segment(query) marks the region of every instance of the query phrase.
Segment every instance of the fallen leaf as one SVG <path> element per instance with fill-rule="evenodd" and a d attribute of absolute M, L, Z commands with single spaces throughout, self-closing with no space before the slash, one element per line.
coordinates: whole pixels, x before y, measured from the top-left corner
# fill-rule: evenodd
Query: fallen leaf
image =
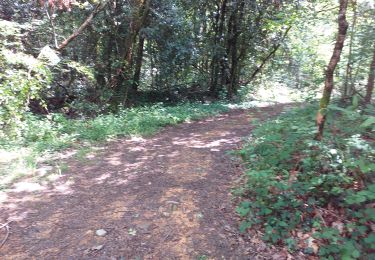
<path fill-rule="evenodd" d="M 136 235 L 137 231 L 135 229 L 131 228 L 128 230 L 128 234 L 134 236 Z"/>
<path fill-rule="evenodd" d="M 319 250 L 319 246 L 318 245 L 314 239 L 310 237 L 307 241 L 307 243 L 308 247 L 313 249 L 314 254 L 317 254 Z"/>
<path fill-rule="evenodd" d="M 344 224 L 341 222 L 337 221 L 332 223 L 332 227 L 337 229 L 338 231 L 339 229 L 340 234 L 342 234 L 344 230 Z"/>

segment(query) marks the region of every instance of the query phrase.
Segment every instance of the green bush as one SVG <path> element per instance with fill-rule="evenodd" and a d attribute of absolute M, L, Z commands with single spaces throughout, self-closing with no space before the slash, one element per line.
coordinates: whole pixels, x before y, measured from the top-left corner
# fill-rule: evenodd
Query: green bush
<path fill-rule="evenodd" d="M 239 153 L 248 166 L 245 187 L 241 188 L 242 201 L 237 208 L 238 214 L 244 218 L 240 228 L 244 231 L 251 226 L 263 227 L 265 240 L 277 244 L 284 244 L 292 250 L 304 249 L 306 254 L 313 252 L 308 242 L 296 234 L 310 234 L 309 239 L 315 239 L 320 246 L 318 254 L 324 258 L 332 259 L 339 256 L 345 259 L 353 259 L 361 257 L 368 257 L 375 248 L 375 236 L 371 229 L 375 219 L 375 210 L 371 204 L 375 198 L 375 187 L 373 183 L 375 170 L 374 129 L 373 116 L 363 111 L 359 111 L 354 107 L 344 109 L 333 105 L 329 112 L 329 121 L 323 142 L 314 141 L 316 130 L 314 119 L 317 109 L 314 105 L 306 108 L 297 109 L 278 118 L 260 125 L 253 133 L 250 140 Z"/>
<path fill-rule="evenodd" d="M 25 35 L 29 25 L 25 24 L 21 24 L 0 19 L 0 138 L 3 138 L 7 135 L 18 136 L 18 125 L 22 123 L 25 115 L 29 109 L 29 101 L 35 99 L 39 99 L 42 90 L 48 88 L 52 78 L 50 67 L 46 61 L 41 58 L 37 59 L 31 55 L 24 52 L 22 39 Z"/>

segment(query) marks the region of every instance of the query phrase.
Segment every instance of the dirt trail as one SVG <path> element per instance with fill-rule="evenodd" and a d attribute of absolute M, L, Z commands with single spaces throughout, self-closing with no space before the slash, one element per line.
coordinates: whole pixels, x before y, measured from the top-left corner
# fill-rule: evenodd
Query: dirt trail
<path fill-rule="evenodd" d="M 48 186 L 32 185 L 17 186 L 2 196 L 0 223 L 13 220 L 10 224 L 11 232 L 5 244 L 0 250 L 0 259 L 254 259 L 256 252 L 256 246 L 238 234 L 238 220 L 235 215 L 229 190 L 240 172 L 226 152 L 238 148 L 243 137 L 247 136 L 253 127 L 250 123 L 251 118 L 268 118 L 282 111 L 282 105 L 245 111 L 235 110 L 225 114 L 204 120 L 166 128 L 157 135 L 145 139 L 137 138 L 121 140 L 107 144 L 105 148 L 85 161 L 70 160 L 68 170 L 63 177 Z M 107 230 L 107 234 L 101 238 L 94 233 L 99 229 Z M 0 233 L 0 241 L 5 235 L 5 228 Z"/>

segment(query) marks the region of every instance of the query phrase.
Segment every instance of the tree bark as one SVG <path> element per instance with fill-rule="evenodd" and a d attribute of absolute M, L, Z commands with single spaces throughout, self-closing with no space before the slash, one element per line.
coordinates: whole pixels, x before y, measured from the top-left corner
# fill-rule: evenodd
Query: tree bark
<path fill-rule="evenodd" d="M 338 19 L 338 33 L 333 53 L 330 60 L 325 73 L 326 75 L 324 88 L 322 97 L 320 101 L 320 107 L 318 111 L 316 121 L 317 119 L 318 132 L 316 136 L 316 140 L 321 140 L 323 137 L 324 127 L 326 120 L 326 116 L 327 108 L 329 104 L 331 96 L 332 91 L 334 87 L 334 72 L 337 65 L 340 59 L 341 53 L 343 48 L 346 35 L 348 27 L 348 23 L 346 19 L 346 13 L 348 2 L 348 0 L 340 0 L 340 3 Z"/>
<path fill-rule="evenodd" d="M 366 90 L 366 95 L 364 99 L 364 103 L 368 105 L 371 101 L 372 95 L 374 89 L 375 71 L 375 44 L 374 46 L 374 50 L 372 60 L 370 67 L 370 68 L 367 85 Z"/>

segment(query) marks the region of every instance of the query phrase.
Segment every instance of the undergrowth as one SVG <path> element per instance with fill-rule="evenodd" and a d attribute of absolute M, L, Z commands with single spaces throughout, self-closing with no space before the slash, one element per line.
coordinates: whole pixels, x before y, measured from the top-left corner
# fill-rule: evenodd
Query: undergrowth
<path fill-rule="evenodd" d="M 360 110 L 355 106 L 347 108 L 331 106 L 328 112 L 328 123 L 323 142 L 313 141 L 316 133 L 315 118 L 317 107 L 312 105 L 307 107 L 296 109 L 273 120 L 260 125 L 254 132 L 240 153 L 247 166 L 245 185 L 235 191 L 243 198 L 237 209 L 237 213 L 244 218 L 240 228 L 244 231 L 251 227 L 261 227 L 264 240 L 274 244 L 287 246 L 290 251 L 303 250 L 305 254 L 317 255 L 324 259 L 375 259 L 375 235 L 374 231 L 375 211 L 374 205 L 375 193 L 375 152 L 374 148 L 375 130 L 374 107 Z"/>
<path fill-rule="evenodd" d="M 122 110 L 115 114 L 101 115 L 95 118 L 87 119 L 69 119 L 61 114 L 51 114 L 45 117 L 38 116 L 31 114 L 26 115 L 23 121 L 20 122 L 15 132 L 9 133 L 0 132 L 0 154 L 10 154 L 12 158 L 7 162 L 4 158 L 0 158 L 0 189 L 6 187 L 7 183 L 2 183 L 2 179 L 7 179 L 12 180 L 11 176 L 12 174 L 18 178 L 24 169 L 18 170 L 15 168 L 36 168 L 36 160 L 45 154 L 62 150 L 72 147 L 78 148 L 122 136 L 145 136 L 153 134 L 162 128 L 169 125 L 175 125 L 186 121 L 199 119 L 220 113 L 228 110 L 228 107 L 220 103 L 205 104 L 197 103 L 185 103 L 174 106 L 164 106 L 161 104 L 144 107 L 138 107 Z M 15 166 L 15 164 L 23 166 L 21 167 Z M 10 181 L 5 181 L 9 184 Z"/>
<path fill-rule="evenodd" d="M 156 105 L 145 107 L 139 107 L 122 110 L 115 114 L 101 115 L 91 119 L 67 119 L 63 114 L 51 114 L 45 117 L 28 114 L 23 121 L 17 126 L 17 132 L 11 134 L 11 135 L 3 133 L 3 138 L 0 139 L 0 147 L 7 148 L 21 146 L 31 147 L 35 150 L 40 151 L 54 151 L 71 146 L 73 143 L 83 141 L 92 141 L 96 142 L 119 136 L 124 136 L 139 135 L 143 136 L 153 134 L 163 127 L 180 123 L 190 120 L 195 120 L 222 112 L 228 110 L 225 106 L 218 103 L 209 105 L 197 103 L 186 103 L 175 106 L 170 106 Z"/>

